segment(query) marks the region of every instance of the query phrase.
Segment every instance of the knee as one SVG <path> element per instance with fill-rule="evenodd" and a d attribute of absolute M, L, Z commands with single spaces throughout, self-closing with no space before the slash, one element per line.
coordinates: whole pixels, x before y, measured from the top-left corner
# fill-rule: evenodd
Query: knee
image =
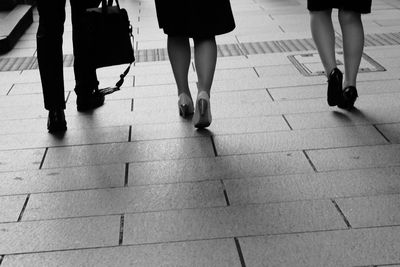
<path fill-rule="evenodd" d="M 204 36 L 200 37 L 194 37 L 193 40 L 195 46 L 196 46 L 203 43 L 216 44 L 215 36 Z"/>
<path fill-rule="evenodd" d="M 361 23 L 361 14 L 353 11 L 341 10 L 339 12 L 339 23 L 343 26 L 353 24 L 357 24 Z"/>

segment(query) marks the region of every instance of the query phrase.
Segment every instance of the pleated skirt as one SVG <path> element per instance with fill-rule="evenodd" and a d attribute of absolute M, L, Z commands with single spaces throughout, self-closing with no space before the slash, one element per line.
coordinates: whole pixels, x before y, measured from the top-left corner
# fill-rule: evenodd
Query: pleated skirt
<path fill-rule="evenodd" d="M 209 37 L 227 33 L 231 31 L 235 28 L 235 23 L 231 7 L 229 0 L 155 0 L 156 9 L 159 26 L 166 34 L 173 36 L 196 37 Z"/>
<path fill-rule="evenodd" d="M 334 8 L 339 9 L 353 11 L 358 13 L 365 14 L 370 13 L 371 11 L 372 0 L 362 0 L 358 1 L 352 0 L 307 0 L 307 6 L 308 10 L 313 11 L 320 11 Z"/>

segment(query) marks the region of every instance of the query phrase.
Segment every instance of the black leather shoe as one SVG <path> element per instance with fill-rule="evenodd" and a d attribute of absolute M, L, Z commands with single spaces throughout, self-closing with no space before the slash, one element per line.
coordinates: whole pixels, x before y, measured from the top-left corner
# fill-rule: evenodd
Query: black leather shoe
<path fill-rule="evenodd" d="M 62 109 L 59 109 L 55 110 L 50 110 L 48 115 L 48 119 L 47 126 L 49 132 L 52 133 L 58 132 L 62 132 L 67 130 L 67 124 L 65 118 L 64 110 Z"/>
<path fill-rule="evenodd" d="M 358 96 L 357 90 L 355 86 L 348 86 L 344 88 L 342 94 L 342 99 L 341 103 L 338 104 L 338 107 L 341 108 L 350 110 L 351 109 L 354 107 L 354 104 Z"/>
<path fill-rule="evenodd" d="M 342 102 L 342 85 L 343 75 L 341 71 L 337 68 L 334 68 L 331 72 L 328 77 L 327 101 L 329 106 L 335 106 Z"/>
<path fill-rule="evenodd" d="M 76 102 L 77 104 L 77 110 L 80 111 L 87 111 L 102 106 L 104 103 L 105 98 L 104 95 L 99 92 L 99 90 L 95 90 L 90 94 L 79 94 L 78 93 Z"/>

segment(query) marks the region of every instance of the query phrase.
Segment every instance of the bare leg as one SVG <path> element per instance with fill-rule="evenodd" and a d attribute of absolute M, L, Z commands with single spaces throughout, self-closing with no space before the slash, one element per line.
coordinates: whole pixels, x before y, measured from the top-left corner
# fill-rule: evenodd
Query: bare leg
<path fill-rule="evenodd" d="M 356 80 L 362 56 L 364 44 L 364 32 L 362 23 L 361 18 L 361 14 L 351 11 L 339 10 L 339 20 L 341 27 L 343 38 L 344 63 L 345 67 L 345 74 L 344 87 L 349 86 L 356 86 Z"/>
<path fill-rule="evenodd" d="M 168 36 L 168 42 L 167 44 L 168 48 L 168 52 L 169 58 L 178 90 L 178 96 L 182 93 L 186 93 L 189 97 L 191 96 L 189 88 L 188 79 L 188 74 L 190 63 L 191 56 L 189 38 L 185 37 L 176 37 Z"/>
<path fill-rule="evenodd" d="M 332 10 L 314 11 L 310 12 L 310 21 L 312 36 L 315 43 L 317 47 L 321 60 L 325 70 L 327 77 L 332 70 L 332 69 L 336 68 L 335 45 L 335 34 L 333 25 L 331 17 Z"/>
<path fill-rule="evenodd" d="M 217 56 L 217 48 L 216 44 L 215 37 L 211 37 L 209 38 L 194 38 L 195 52 L 195 63 L 198 79 L 198 87 L 199 91 L 205 91 L 209 96 L 214 76 L 216 66 Z"/>

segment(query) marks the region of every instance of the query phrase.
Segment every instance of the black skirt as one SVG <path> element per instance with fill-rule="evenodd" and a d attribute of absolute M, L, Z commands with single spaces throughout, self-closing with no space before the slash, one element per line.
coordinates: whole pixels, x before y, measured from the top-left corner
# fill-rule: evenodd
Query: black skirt
<path fill-rule="evenodd" d="M 363 0 L 359 1 L 347 0 L 307 0 L 307 7 L 309 11 L 320 11 L 334 8 L 352 11 L 364 14 L 370 13 L 371 11 L 372 0 Z"/>
<path fill-rule="evenodd" d="M 230 2 L 229 0 L 155 0 L 156 9 L 159 26 L 167 34 L 173 36 L 198 37 L 210 37 L 230 32 L 235 28 L 235 24 Z"/>

